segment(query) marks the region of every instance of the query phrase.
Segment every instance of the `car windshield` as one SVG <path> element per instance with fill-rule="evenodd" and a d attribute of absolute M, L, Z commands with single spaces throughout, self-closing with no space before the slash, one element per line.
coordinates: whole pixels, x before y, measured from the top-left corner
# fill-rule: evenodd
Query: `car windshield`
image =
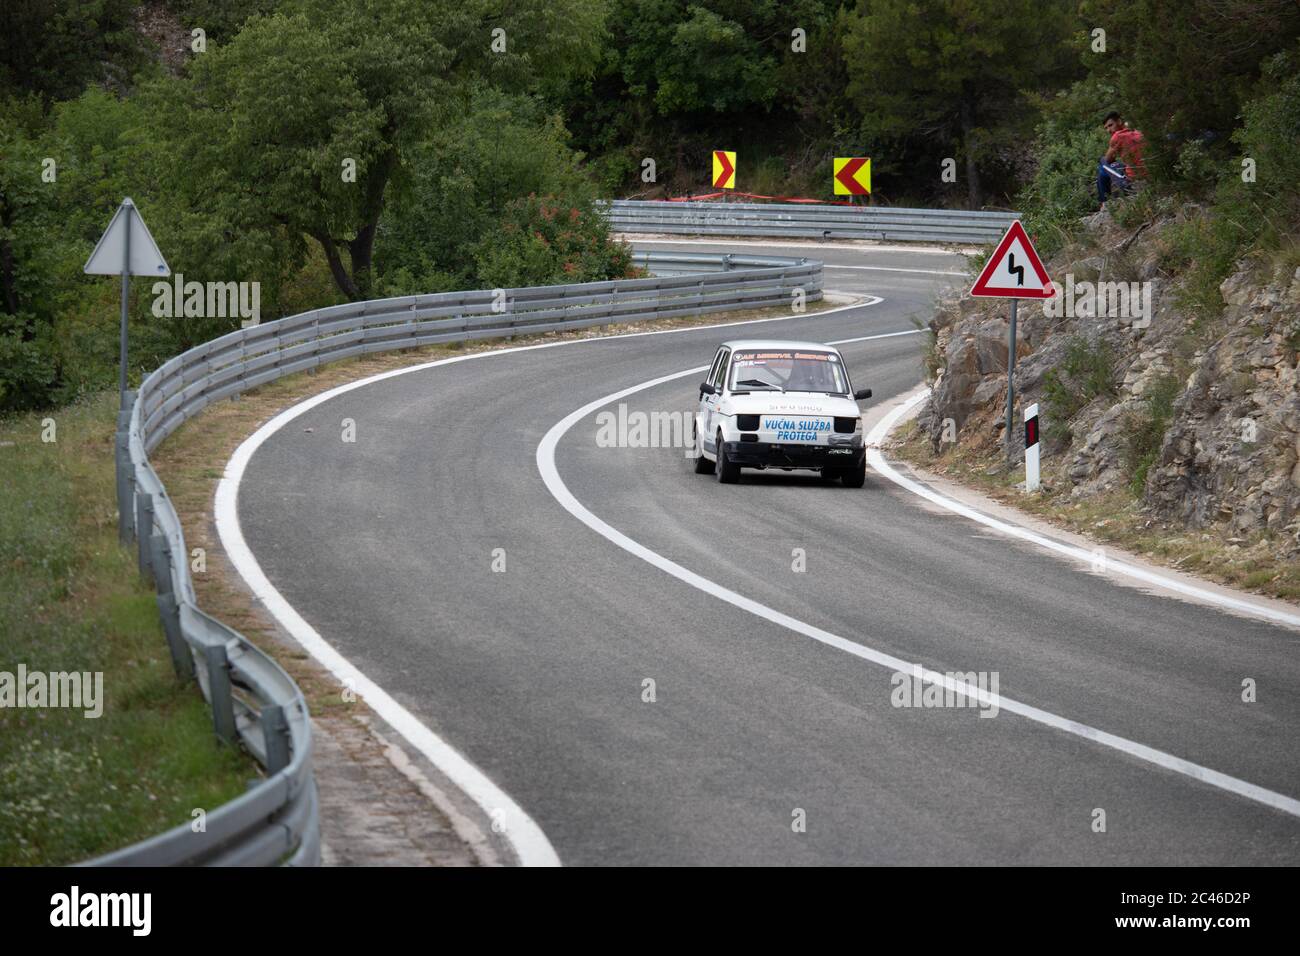
<path fill-rule="evenodd" d="M 820 392 L 842 394 L 848 391 L 846 376 L 837 354 L 831 352 L 783 350 L 747 350 L 735 352 L 730 375 L 730 389 L 734 391 L 762 387 L 777 388 L 787 391 Z"/>

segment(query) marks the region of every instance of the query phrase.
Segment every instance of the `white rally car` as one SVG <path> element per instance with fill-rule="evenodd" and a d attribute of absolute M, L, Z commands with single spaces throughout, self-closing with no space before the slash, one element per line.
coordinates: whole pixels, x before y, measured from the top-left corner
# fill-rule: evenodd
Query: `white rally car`
<path fill-rule="evenodd" d="M 715 473 L 722 483 L 737 482 L 741 468 L 813 469 L 829 479 L 840 478 L 847 487 L 861 488 L 865 481 L 865 454 L 861 417 L 856 401 L 871 397 L 870 388 L 853 392 L 842 356 L 831 346 L 806 342 L 770 340 L 738 340 L 721 344 L 706 380 L 699 385 L 699 405 L 694 424 L 697 473 Z"/>

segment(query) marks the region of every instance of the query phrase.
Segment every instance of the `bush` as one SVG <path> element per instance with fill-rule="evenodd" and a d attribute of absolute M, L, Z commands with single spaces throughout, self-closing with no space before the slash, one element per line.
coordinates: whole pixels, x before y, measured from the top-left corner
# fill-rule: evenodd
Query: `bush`
<path fill-rule="evenodd" d="M 1123 420 L 1125 462 L 1131 476 L 1130 488 L 1137 497 L 1143 492 L 1149 470 L 1158 455 L 1173 414 L 1173 403 L 1181 388 L 1180 378 L 1172 373 L 1155 380 L 1145 391 L 1142 402 L 1144 411 L 1127 413 Z"/>
<path fill-rule="evenodd" d="M 51 348 L 33 341 L 25 341 L 17 334 L 0 334 L 0 410 L 25 410 L 46 407 L 51 403 L 58 377 Z"/>
<path fill-rule="evenodd" d="M 1106 150 L 1104 135 L 1095 129 L 1062 129 L 1050 123 L 1040 134 L 1037 151 L 1038 167 L 1032 180 L 1019 196 L 1018 205 L 1023 214 L 1028 231 L 1034 236 L 1040 255 L 1051 255 L 1077 233 L 1079 219 L 1096 211 L 1095 172 L 1098 159 Z"/>
<path fill-rule="evenodd" d="M 631 275 L 631 252 L 626 244 L 610 239 L 606 219 L 590 204 L 571 205 L 555 198 L 531 196 L 510 203 L 497 228 L 490 230 L 473 250 L 479 281 L 487 286 L 500 288 L 595 281 Z"/>
<path fill-rule="evenodd" d="M 588 209 L 593 190 L 579 165 L 580 156 L 568 147 L 566 130 L 539 100 L 484 89 L 470 99 L 457 122 L 433 132 L 427 140 L 412 148 L 409 161 L 410 179 L 395 192 L 376 240 L 375 261 L 380 272 L 379 295 L 397 295 L 480 288 L 488 281 L 479 272 L 477 260 L 489 235 L 519 217 L 506 214 L 510 204 L 531 195 L 557 197 L 565 205 Z M 523 271 L 531 274 L 552 271 L 536 263 Z"/>
<path fill-rule="evenodd" d="M 253 14 L 271 14 L 277 5 L 276 0 L 167 0 L 167 5 L 187 29 L 198 27 L 204 28 L 209 43 L 224 43 L 235 36 L 244 22 Z"/>
<path fill-rule="evenodd" d="M 1094 77 L 1088 77 L 1074 83 L 1054 97 L 1030 97 L 1042 112 L 1043 120 L 1036 126 L 1031 154 L 1034 165 L 1028 183 L 1016 197 L 1016 208 L 1022 212 L 1027 230 L 1033 235 L 1040 253 L 1050 256 L 1078 232 L 1080 218 L 1096 211 L 1096 166 L 1106 149 L 1107 139 L 1101 120 L 1115 97 L 1114 87 Z"/>
<path fill-rule="evenodd" d="M 1167 264 L 1186 273 L 1178 304 L 1192 313 L 1199 328 L 1223 310 L 1219 285 L 1251 250 L 1279 248 L 1300 229 L 1300 153 L 1295 144 L 1300 141 L 1300 50 L 1274 56 L 1265 66 L 1260 95 L 1245 105 L 1242 127 L 1232 136 L 1242 153 L 1221 173 L 1210 208 L 1169 230 L 1170 245 Z M 1182 151 L 1185 163 L 1207 175 L 1201 164 L 1202 152 L 1189 146 Z M 1254 160 L 1255 182 L 1243 182 L 1242 158 Z"/>
<path fill-rule="evenodd" d="M 1067 352 L 1060 366 L 1047 372 L 1043 379 L 1044 401 L 1047 407 L 1047 424 L 1045 430 L 1048 436 L 1056 440 L 1068 440 L 1071 434 L 1068 424 L 1079 411 L 1100 395 L 1113 396 L 1116 392 L 1113 353 L 1103 341 L 1092 346 L 1083 336 L 1074 336 L 1067 345 Z"/>

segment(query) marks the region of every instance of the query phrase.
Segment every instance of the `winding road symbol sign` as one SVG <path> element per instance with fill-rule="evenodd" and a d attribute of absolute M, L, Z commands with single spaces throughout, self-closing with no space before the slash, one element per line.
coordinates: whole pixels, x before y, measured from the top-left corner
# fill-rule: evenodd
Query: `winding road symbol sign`
<path fill-rule="evenodd" d="M 735 169 L 736 155 L 735 151 L 714 150 L 712 154 L 712 183 L 714 188 L 735 189 Z"/>
<path fill-rule="evenodd" d="M 834 194 L 839 195 L 869 195 L 871 191 L 870 170 L 870 159 L 865 157 L 852 157 L 840 158 L 833 159 L 833 176 Z"/>
<path fill-rule="evenodd" d="M 1021 223 L 1017 220 L 1013 222 L 996 247 L 969 293 L 973 296 L 1048 299 L 1056 294 L 1044 267 Z"/>

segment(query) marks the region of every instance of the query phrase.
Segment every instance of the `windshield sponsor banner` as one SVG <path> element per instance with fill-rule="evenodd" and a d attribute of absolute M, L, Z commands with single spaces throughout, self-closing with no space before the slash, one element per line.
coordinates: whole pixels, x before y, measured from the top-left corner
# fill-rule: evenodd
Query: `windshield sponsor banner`
<path fill-rule="evenodd" d="M 760 364 L 767 361 L 780 360 L 788 361 L 799 360 L 808 360 L 832 362 L 838 360 L 834 353 L 818 352 L 791 352 L 773 351 L 771 352 L 738 352 L 735 357 L 736 364 Z"/>

